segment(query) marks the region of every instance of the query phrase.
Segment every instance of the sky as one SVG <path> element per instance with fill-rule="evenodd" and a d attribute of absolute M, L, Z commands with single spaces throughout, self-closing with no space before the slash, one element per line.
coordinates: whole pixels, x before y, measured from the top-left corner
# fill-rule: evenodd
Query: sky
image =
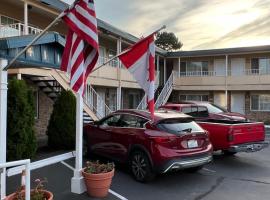
<path fill-rule="evenodd" d="M 266 45 L 270 45 L 270 0 L 96 0 L 95 3 L 97 17 L 113 25 L 138 37 L 145 36 L 165 24 L 167 27 L 166 31 L 175 33 L 179 39 L 184 44 L 182 50 L 239 47 L 245 46 Z M 72 2 L 72 0 L 62 0 L 68 2 Z"/>

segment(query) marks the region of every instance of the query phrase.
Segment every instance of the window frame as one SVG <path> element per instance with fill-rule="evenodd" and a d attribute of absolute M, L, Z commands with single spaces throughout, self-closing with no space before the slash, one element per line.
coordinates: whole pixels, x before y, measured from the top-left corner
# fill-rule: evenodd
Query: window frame
<path fill-rule="evenodd" d="M 260 59 L 268 59 L 270 64 L 270 57 L 262 56 L 260 57 L 254 57 L 250 58 L 250 65 L 251 73 L 252 71 L 253 70 L 257 70 L 257 69 L 253 69 L 252 67 L 252 60 L 254 59 L 258 59 L 258 68 L 258 73 L 253 73 L 252 72 L 252 76 L 254 74 L 254 75 L 259 74 L 257 75 L 264 74 L 270 74 L 270 66 L 269 64 L 269 69 L 266 69 L 266 73 L 260 73 L 262 72 L 262 68 L 260 66 Z"/>
<path fill-rule="evenodd" d="M 270 94 L 259 94 L 253 93 L 255 94 L 251 94 L 250 97 L 250 111 L 255 112 L 270 112 L 270 108 L 269 110 L 261 110 L 261 102 L 260 104 L 261 100 L 261 96 L 266 95 L 264 96 L 268 95 L 270 98 Z M 254 96 L 257 95 L 258 97 L 258 110 L 254 109 L 252 109 L 252 96 Z M 270 100 L 269 103 L 270 105 Z"/>
<path fill-rule="evenodd" d="M 101 122 L 102 123 L 109 118 L 116 115 L 120 115 L 120 120 L 122 117 L 122 115 L 130 115 L 141 118 L 146 120 L 146 121 L 143 126 L 144 126 L 143 128 L 135 127 L 123 127 L 113 126 L 109 126 L 107 127 L 121 128 L 125 128 L 140 129 L 146 129 L 145 125 L 150 121 L 151 121 L 151 120 L 147 118 L 136 114 L 130 113 L 124 113 L 120 112 L 122 113 L 115 113 L 108 116 L 100 120 L 98 124 L 100 126 L 102 126 Z"/>

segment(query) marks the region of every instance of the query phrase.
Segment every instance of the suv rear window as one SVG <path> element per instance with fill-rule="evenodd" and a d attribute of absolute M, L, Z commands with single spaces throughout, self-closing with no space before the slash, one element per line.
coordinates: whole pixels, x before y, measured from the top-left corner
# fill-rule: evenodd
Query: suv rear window
<path fill-rule="evenodd" d="M 192 120 L 194 119 L 189 119 L 185 120 L 181 119 L 182 120 L 176 119 L 168 119 L 170 120 L 161 121 L 158 125 L 157 123 L 157 127 L 159 130 L 174 134 L 179 135 L 192 132 L 202 132 L 204 131 L 197 123 Z"/>

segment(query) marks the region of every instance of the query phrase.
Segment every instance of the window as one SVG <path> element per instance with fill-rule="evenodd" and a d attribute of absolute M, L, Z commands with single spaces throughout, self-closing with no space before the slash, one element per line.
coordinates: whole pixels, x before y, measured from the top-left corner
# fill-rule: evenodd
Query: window
<path fill-rule="evenodd" d="M 111 116 L 107 118 L 100 123 L 100 125 L 105 127 L 110 126 L 119 126 L 119 123 L 120 115 L 115 115 Z"/>
<path fill-rule="evenodd" d="M 125 114 L 123 115 L 122 116 L 120 120 L 121 122 L 121 126 L 124 127 L 140 128 L 144 128 L 144 125 L 148 120 L 145 119 L 137 116 Z"/>
<path fill-rule="evenodd" d="M 26 59 L 40 61 L 41 59 L 40 50 L 40 46 L 38 45 L 34 45 L 36 46 L 31 46 L 26 52 Z"/>
<path fill-rule="evenodd" d="M 42 45 L 41 47 L 42 57 L 42 61 L 48 63 L 54 63 L 55 58 L 53 57 L 55 56 L 54 53 L 54 48 L 52 46 L 48 45 Z"/>
<path fill-rule="evenodd" d="M 180 65 L 180 75 L 182 76 L 186 76 L 187 69 L 186 68 L 186 64 L 187 66 L 186 62 L 181 62 Z"/>
<path fill-rule="evenodd" d="M 104 47 L 100 46 L 99 49 L 99 64 L 101 64 L 105 63 L 106 59 L 105 61 L 106 53 L 106 49 Z"/>
<path fill-rule="evenodd" d="M 198 106 L 198 110 L 197 117 L 208 117 L 209 116 L 208 109 L 207 108 L 202 106 Z"/>
<path fill-rule="evenodd" d="M 19 23 L 19 21 L 9 17 L 5 16 L 1 16 L 1 21 L 0 19 L 1 24 L 0 25 L 5 25 Z"/>
<path fill-rule="evenodd" d="M 188 95 L 180 95 L 180 101 L 208 101 L 208 95 L 199 95 L 192 94 Z"/>
<path fill-rule="evenodd" d="M 270 94 L 262 94 L 258 95 L 251 95 L 251 110 L 256 111 L 270 111 Z"/>
<path fill-rule="evenodd" d="M 35 119 L 38 119 L 39 117 L 39 93 L 37 90 L 33 92 L 34 99 L 34 103 L 35 115 Z"/>
<path fill-rule="evenodd" d="M 227 110 L 226 109 L 211 103 L 208 103 L 204 105 L 207 107 L 209 113 L 220 113 L 227 112 Z"/>
<path fill-rule="evenodd" d="M 182 108 L 182 112 L 193 117 L 207 117 L 208 115 L 208 109 L 206 107 L 202 106 L 189 106 L 191 107 L 186 107 Z"/>
<path fill-rule="evenodd" d="M 118 62 L 117 58 L 114 59 L 108 64 L 113 67 L 117 67 L 118 66 Z M 109 49 L 108 54 L 109 59 L 113 58 L 116 54 L 116 51 L 112 50 L 110 50 Z"/>
<path fill-rule="evenodd" d="M 174 119 L 168 119 L 170 120 L 163 121 L 157 125 L 158 128 L 163 131 L 177 135 L 186 134 L 184 133 L 191 132 L 203 132 L 203 129 L 195 122 L 191 119 L 184 119 L 186 120 L 180 119 L 182 120 Z"/>
<path fill-rule="evenodd" d="M 251 73 L 254 74 L 269 74 L 270 72 L 270 58 L 252 58 L 251 61 Z"/>
<path fill-rule="evenodd" d="M 191 61 L 189 62 L 187 62 L 186 71 L 186 76 L 207 76 L 208 74 L 208 61 L 193 62 Z"/>

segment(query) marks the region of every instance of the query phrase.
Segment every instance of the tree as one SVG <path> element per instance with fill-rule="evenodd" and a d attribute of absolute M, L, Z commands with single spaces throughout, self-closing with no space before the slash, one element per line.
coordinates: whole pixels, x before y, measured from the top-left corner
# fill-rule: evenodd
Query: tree
<path fill-rule="evenodd" d="M 174 33 L 172 32 L 162 32 L 157 34 L 157 38 L 155 42 L 157 46 L 163 49 L 168 51 L 179 50 L 183 45 L 178 39 Z"/>
<path fill-rule="evenodd" d="M 7 158 L 9 161 L 14 160 L 18 160 L 27 158 L 31 158 L 35 155 L 37 147 L 36 136 L 35 137 L 34 124 L 35 110 L 34 103 L 34 99 L 32 90 L 28 88 L 25 82 L 26 81 L 13 79 L 9 81 L 8 101 L 7 114 Z"/>
<path fill-rule="evenodd" d="M 47 131 L 48 139 L 48 145 L 53 148 L 56 149 L 74 149 L 75 145 L 76 125 L 76 99 L 72 92 L 70 91 L 62 91 L 54 104 L 54 108 L 50 119 L 49 124 Z"/>

